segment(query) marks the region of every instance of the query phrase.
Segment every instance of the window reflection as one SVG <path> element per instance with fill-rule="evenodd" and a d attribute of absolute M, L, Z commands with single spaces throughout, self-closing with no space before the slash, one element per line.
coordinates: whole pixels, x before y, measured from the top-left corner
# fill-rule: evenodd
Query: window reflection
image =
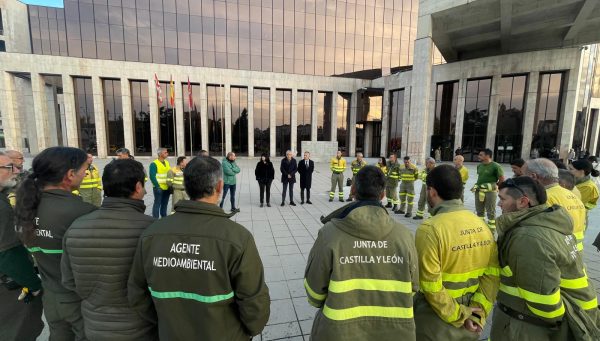
<path fill-rule="evenodd" d="M 389 117 L 389 124 L 388 153 L 393 153 L 401 155 L 402 138 L 403 120 L 404 98 L 404 89 L 392 91 L 390 92 Z"/>
<path fill-rule="evenodd" d="M 454 141 L 456 124 L 458 95 L 458 81 L 441 83 L 437 84 L 436 95 L 434 125 L 433 134 L 431 138 L 431 142 L 432 150 L 441 147 L 442 160 L 449 161 L 453 159 L 454 151 Z"/>
<path fill-rule="evenodd" d="M 286 151 L 291 149 L 291 90 L 277 90 L 276 93 L 276 155 L 281 156 L 285 155 Z"/>
<path fill-rule="evenodd" d="M 255 155 L 261 155 L 263 152 L 269 155 L 270 145 L 269 116 L 270 111 L 269 102 L 270 89 L 260 89 L 254 88 L 253 93 L 254 105 L 253 109 L 254 131 L 254 149 Z"/>
<path fill-rule="evenodd" d="M 541 157 L 549 157 L 551 149 L 556 146 L 560 119 L 560 111 L 562 98 L 561 94 L 562 90 L 563 76 L 562 72 L 553 73 L 540 74 L 540 78 L 538 92 L 538 98 L 535 118 L 533 132 L 532 149 L 537 148 Z"/>
<path fill-rule="evenodd" d="M 308 91 L 298 91 L 297 100 L 297 146 L 298 154 L 302 156 L 303 152 L 301 146 L 302 141 L 311 141 L 312 119 L 312 92 Z"/>
<path fill-rule="evenodd" d="M 480 150 L 486 148 L 487 127 L 488 123 L 489 107 L 491 83 L 491 79 L 482 79 L 478 80 L 468 80 L 467 87 L 465 108 L 463 130 L 462 145 L 463 155 L 466 161 L 477 161 L 477 156 Z M 434 150 L 437 147 L 432 145 Z"/>
<path fill-rule="evenodd" d="M 80 148 L 97 156 L 96 132 L 92 86 L 91 78 L 74 77 L 73 80 L 74 84 L 75 106 L 79 135 L 79 148 Z"/>
<path fill-rule="evenodd" d="M 247 102 L 248 92 L 247 88 L 243 88 L 231 87 L 231 100 L 232 144 L 232 149 L 236 154 L 243 155 L 248 155 L 248 107 L 247 109 L 248 101 Z"/>
<path fill-rule="evenodd" d="M 190 83 L 189 88 L 187 82 L 182 85 L 183 102 L 184 102 L 183 108 L 184 112 L 183 115 L 184 119 L 185 151 L 186 155 L 195 156 L 202 148 L 201 121 L 200 111 L 198 106 L 201 104 L 200 99 L 200 85 Z"/>
<path fill-rule="evenodd" d="M 318 92 L 317 109 L 317 141 L 331 141 L 331 118 L 332 100 L 333 94 L 330 92 Z"/>
<path fill-rule="evenodd" d="M 207 107 L 209 142 L 209 152 L 213 155 L 225 155 L 225 132 L 224 109 L 225 102 L 224 101 L 224 87 L 219 85 L 207 85 Z"/>
<path fill-rule="evenodd" d="M 523 75 L 515 76 L 503 77 L 500 82 L 499 95 L 499 102 L 494 157 L 497 162 L 509 162 L 516 158 L 521 158 L 523 114 L 525 95 L 525 87 L 528 76 Z"/>
<path fill-rule="evenodd" d="M 348 154 L 348 148 L 349 144 L 348 140 L 349 138 L 348 131 L 350 115 L 350 103 L 352 94 L 348 93 L 339 93 L 336 100 L 337 100 L 336 106 L 337 110 L 336 116 L 337 122 L 337 136 L 338 148 L 343 151 L 343 154 L 347 156 Z"/>
<path fill-rule="evenodd" d="M 150 115 L 148 92 L 148 85 L 147 81 L 130 81 L 131 93 L 131 99 L 135 137 L 135 155 L 148 156 L 152 155 L 151 146 Z"/>
<path fill-rule="evenodd" d="M 103 86 L 105 119 L 108 147 L 109 154 L 113 155 L 117 149 L 124 147 L 124 135 L 122 107 L 121 86 L 120 80 L 102 79 Z"/>

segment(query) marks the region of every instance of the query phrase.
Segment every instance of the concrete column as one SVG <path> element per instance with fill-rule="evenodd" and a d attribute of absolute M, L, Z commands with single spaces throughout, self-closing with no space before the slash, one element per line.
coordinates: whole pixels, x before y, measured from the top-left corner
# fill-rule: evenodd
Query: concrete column
<path fill-rule="evenodd" d="M 63 74 L 62 77 L 63 92 L 65 115 L 65 122 L 67 137 L 67 146 L 72 147 L 79 148 L 79 130 L 77 122 L 77 116 L 75 104 L 75 99 L 73 79 L 69 74 Z"/>
<path fill-rule="evenodd" d="M 249 85 L 247 92 L 247 98 L 248 104 L 247 102 L 248 120 L 248 153 L 249 157 L 254 157 L 254 110 L 253 87 Z"/>
<path fill-rule="evenodd" d="M 539 82 L 539 72 L 531 72 L 528 76 L 523 123 L 523 129 L 522 133 L 523 137 L 522 143 L 521 158 L 527 161 L 530 157 L 532 139 L 534 132 L 535 113 L 538 96 L 537 97 Z"/>
<path fill-rule="evenodd" d="M 0 102 L 0 109 L 2 113 L 3 122 L 4 126 L 5 142 L 7 149 L 12 149 L 22 151 L 24 146 L 23 145 L 22 131 L 20 113 L 17 109 L 17 105 L 16 101 L 17 95 L 15 88 L 15 77 L 11 73 L 2 71 L 0 75 L 3 79 L 0 79 L 0 93 L 4 94 L 4 98 Z"/>
<path fill-rule="evenodd" d="M 337 141 L 337 111 L 337 101 L 338 93 L 339 92 L 335 91 L 332 94 L 332 101 L 331 132 L 331 141 Z"/>
<path fill-rule="evenodd" d="M 232 151 L 232 123 L 231 100 L 231 92 L 230 85 L 226 84 L 223 88 L 224 94 L 223 98 L 224 102 L 224 109 L 225 131 L 225 143 L 226 153 Z"/>
<path fill-rule="evenodd" d="M 357 99 L 358 93 L 353 91 L 351 98 L 350 105 L 350 113 L 349 124 L 347 128 L 347 133 L 349 137 L 349 140 L 347 153 L 349 156 L 355 154 L 356 150 L 356 129 L 357 107 Z"/>
<path fill-rule="evenodd" d="M 318 141 L 318 91 L 313 89 L 312 93 L 311 118 L 311 141 L 313 142 Z"/>
<path fill-rule="evenodd" d="M 129 79 L 125 77 L 120 79 L 122 103 L 123 124 L 124 132 L 124 142 L 125 146 L 133 156 L 136 152 L 135 139 L 134 120 L 133 115 L 131 99 L 131 87 Z"/>
<path fill-rule="evenodd" d="M 562 160 L 567 158 L 568 152 L 572 145 L 574 131 L 577 114 L 577 100 L 579 96 L 581 75 L 581 51 L 580 49 L 577 54 L 577 61 L 569 71 L 564 73 L 562 77 L 566 77 L 566 80 L 563 80 L 563 87 L 562 92 L 563 104 L 561 109 L 562 115 L 561 114 L 562 119 L 559 123 L 558 140 L 557 142 L 559 146 L 560 152 L 559 156 Z"/>
<path fill-rule="evenodd" d="M 373 141 L 372 142 L 373 134 L 373 125 L 370 123 L 368 123 L 364 125 L 364 142 L 363 153 L 364 157 L 372 157 L 371 153 Z M 355 153 L 353 154 L 349 154 L 349 157 L 354 155 Z"/>
<path fill-rule="evenodd" d="M 147 84 L 148 88 L 149 100 L 149 117 L 150 121 L 151 143 L 151 149 L 152 147 L 151 155 L 155 155 L 158 148 L 161 147 L 160 142 L 159 109 L 157 99 L 157 95 L 154 78 L 149 78 Z M 168 93 L 163 95 L 163 101 L 168 101 Z"/>
<path fill-rule="evenodd" d="M 495 146 L 495 142 L 497 125 L 499 104 L 499 92 L 501 80 L 501 75 L 494 75 L 492 79 L 491 87 L 491 91 L 488 115 L 488 120 L 486 140 L 486 147 L 493 151 Z"/>
<path fill-rule="evenodd" d="M 271 87 L 269 91 L 269 127 L 270 127 L 269 131 L 270 135 L 270 156 L 275 158 L 276 154 L 276 122 L 277 124 L 276 117 L 277 114 L 276 109 L 276 87 Z"/>
<path fill-rule="evenodd" d="M 209 144 L 208 123 L 208 115 L 207 92 L 207 83 L 200 83 L 200 101 L 199 105 L 200 109 L 201 129 L 202 149 L 210 152 Z"/>
<path fill-rule="evenodd" d="M 99 158 L 107 158 L 107 153 L 108 139 L 106 127 L 106 122 L 103 91 L 102 82 L 99 76 L 92 76 L 92 90 L 93 98 L 94 116 L 96 135 L 97 153 Z"/>
<path fill-rule="evenodd" d="M 462 147 L 462 142 L 464 122 L 464 118 L 466 102 L 466 93 L 467 79 L 460 79 L 458 86 L 457 109 L 457 113 L 455 133 L 454 149 L 456 150 L 458 147 Z"/>
<path fill-rule="evenodd" d="M 50 147 L 49 113 L 47 104 L 46 89 L 44 77 L 36 72 L 31 72 L 31 80 L 33 103 L 33 109 L 35 120 L 35 126 L 37 138 L 37 146 L 40 151 Z"/>
<path fill-rule="evenodd" d="M 408 149 L 408 142 L 410 134 L 410 124 L 411 96 L 412 88 L 411 86 L 407 86 L 404 91 L 403 115 L 402 122 L 402 130 L 400 151 L 400 155 L 405 154 Z M 386 157 L 391 154 L 387 153 Z"/>
<path fill-rule="evenodd" d="M 417 77 L 413 77 L 412 85 L 413 87 L 411 97 L 411 114 L 420 115 L 420 119 L 410 119 L 410 130 L 415 133 L 409 134 L 408 149 L 408 154 L 415 159 L 417 163 L 423 163 L 425 158 L 428 154 L 427 146 L 430 139 L 430 134 L 428 124 L 430 120 L 430 98 L 432 83 L 432 69 L 433 47 L 433 41 L 431 37 L 431 15 L 424 15 L 419 17 L 419 23 L 414 48 L 414 58 L 413 75 L 420 75 Z"/>
<path fill-rule="evenodd" d="M 175 136 L 176 140 L 176 156 L 181 156 L 185 155 L 186 148 L 185 147 L 185 130 L 186 128 L 184 122 L 184 107 L 183 103 L 184 99 L 182 81 L 181 83 L 182 78 L 179 77 L 174 78 L 175 94 L 175 118 L 176 126 L 174 127 L 176 132 Z M 186 101 L 188 96 L 185 96 Z"/>
<path fill-rule="evenodd" d="M 382 112 L 382 120 L 381 137 L 380 154 L 384 156 L 387 152 L 388 141 L 389 127 L 389 116 L 390 109 L 389 105 L 390 99 L 390 92 L 386 89 L 383 94 L 382 105 L 383 103 Z"/>
<path fill-rule="evenodd" d="M 596 113 L 593 118 L 591 135 L 590 144 L 588 147 L 590 155 L 596 155 L 598 142 L 598 138 L 600 130 L 600 111 L 599 109 L 590 107 L 589 109 L 591 113 L 595 112 Z"/>
<path fill-rule="evenodd" d="M 297 115 L 298 112 L 297 107 L 297 89 L 292 89 L 291 92 L 291 104 L 290 102 L 291 108 L 291 149 L 296 155 L 301 146 L 297 146 L 297 128 L 298 124 Z"/>

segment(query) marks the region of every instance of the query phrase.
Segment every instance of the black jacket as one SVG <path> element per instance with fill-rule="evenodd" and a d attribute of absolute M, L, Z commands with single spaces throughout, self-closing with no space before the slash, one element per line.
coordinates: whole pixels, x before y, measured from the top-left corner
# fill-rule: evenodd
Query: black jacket
<path fill-rule="evenodd" d="M 296 182 L 295 175 L 297 171 L 297 163 L 295 159 L 293 157 L 292 159 L 288 161 L 287 158 L 283 158 L 281 162 L 280 170 L 282 175 L 282 183 L 294 183 Z M 288 178 L 288 175 L 291 175 L 291 178 Z"/>
<path fill-rule="evenodd" d="M 268 182 L 273 180 L 274 178 L 274 168 L 272 162 L 266 162 L 266 163 L 261 160 L 257 164 L 255 170 L 255 174 L 256 180 L 260 183 L 268 183 Z"/>
<path fill-rule="evenodd" d="M 106 197 L 103 202 L 101 208 L 74 221 L 63 238 L 62 281 L 65 287 L 74 291 L 82 298 L 82 314 L 84 318 L 86 336 L 91 340 L 153 340 L 158 338 L 156 325 L 145 320 L 135 311 L 129 307 L 127 296 L 127 284 L 134 256 L 140 235 L 155 219 L 144 214 L 145 206 L 143 201 L 123 198 Z"/>
<path fill-rule="evenodd" d="M 311 160 L 309 160 L 309 164 L 308 168 L 306 167 L 305 160 L 301 160 L 298 165 L 298 172 L 300 175 L 300 187 L 303 188 L 311 188 L 312 180 L 312 174 L 314 170 L 314 162 Z"/>

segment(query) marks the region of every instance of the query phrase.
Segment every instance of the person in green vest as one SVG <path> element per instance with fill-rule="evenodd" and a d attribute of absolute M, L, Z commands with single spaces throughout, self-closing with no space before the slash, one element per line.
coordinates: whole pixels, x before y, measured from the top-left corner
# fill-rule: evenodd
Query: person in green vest
<path fill-rule="evenodd" d="M 501 166 L 492 160 L 493 152 L 489 149 L 483 149 L 478 155 L 480 163 L 477 167 L 477 173 L 478 177 L 475 185 L 471 190 L 475 195 L 475 204 L 477 215 L 483 218 L 487 214 L 487 223 L 490 229 L 495 233 L 495 228 L 496 224 L 495 219 L 496 214 L 497 186 L 505 180 L 504 172 Z"/>
<path fill-rule="evenodd" d="M 171 168 L 168 174 L 168 178 L 172 188 L 172 195 L 171 214 L 175 212 L 175 205 L 181 200 L 187 200 L 188 198 L 186 193 L 185 193 L 183 173 L 187 163 L 187 159 L 184 155 L 177 158 L 177 164 L 175 167 Z"/>
<path fill-rule="evenodd" d="M 430 171 L 436 167 L 436 160 L 431 157 L 427 157 L 425 164 L 425 169 L 419 173 L 419 177 L 422 182 L 422 187 L 420 193 L 417 210 L 414 220 L 420 220 L 424 219 L 424 216 L 426 212 L 426 208 L 430 206 L 427 201 L 427 187 L 426 183 L 427 177 Z"/>
<path fill-rule="evenodd" d="M 152 214 L 154 218 L 164 217 L 167 216 L 167 207 L 170 195 L 170 188 L 168 180 L 168 173 L 171 168 L 169 162 L 167 161 L 168 151 L 166 148 L 159 148 L 157 151 L 157 158 L 149 165 L 149 177 L 153 187 L 154 201 L 152 210 Z"/>
<path fill-rule="evenodd" d="M 352 179 L 352 183 L 354 183 L 356 176 L 356 175 L 360 169 L 361 169 L 368 164 L 367 163 L 363 158 L 363 154 L 359 152 L 357 153 L 356 154 L 356 158 L 351 164 L 351 168 L 353 176 Z M 346 201 L 352 201 L 352 197 L 350 192 L 348 198 Z"/>

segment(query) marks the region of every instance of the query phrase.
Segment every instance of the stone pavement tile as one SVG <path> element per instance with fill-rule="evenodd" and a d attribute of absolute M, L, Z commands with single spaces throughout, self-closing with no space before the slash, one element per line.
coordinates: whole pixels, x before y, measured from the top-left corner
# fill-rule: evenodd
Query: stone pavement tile
<path fill-rule="evenodd" d="M 275 242 L 277 246 L 294 245 L 297 243 L 293 237 L 280 237 L 282 238 L 275 237 Z"/>
<path fill-rule="evenodd" d="M 282 266 L 282 264 L 279 256 L 277 255 L 272 255 L 274 256 L 269 256 L 261 257 L 263 262 L 264 267 L 278 267 Z"/>
<path fill-rule="evenodd" d="M 287 281 L 289 292 L 292 298 L 302 297 L 306 300 L 306 292 L 304 286 L 304 280 L 302 279 L 295 279 Z"/>
<path fill-rule="evenodd" d="M 292 232 L 291 234 L 290 230 L 274 230 L 276 231 L 272 231 L 272 236 L 276 238 L 292 237 Z"/>
<path fill-rule="evenodd" d="M 298 246 L 303 254 L 306 253 L 308 254 L 309 253 L 311 249 L 314 244 L 314 241 L 313 243 L 303 244 L 299 244 Z"/>
<path fill-rule="evenodd" d="M 271 224 L 271 230 L 273 231 L 280 230 L 289 231 L 288 226 L 284 224 Z"/>
<path fill-rule="evenodd" d="M 307 320 L 303 320 L 299 321 L 299 322 L 302 332 L 303 335 L 309 335 L 311 332 L 313 324 L 314 319 L 311 319 Z"/>
<path fill-rule="evenodd" d="M 307 244 L 314 243 L 314 238 L 310 237 L 294 237 L 295 240 L 297 244 Z"/>
<path fill-rule="evenodd" d="M 274 246 L 264 246 L 258 249 L 258 250 L 261 257 L 268 256 L 278 255 L 278 252 L 276 247 Z"/>
<path fill-rule="evenodd" d="M 295 230 L 291 230 L 291 232 L 292 236 L 297 237 L 307 237 L 311 236 L 307 229 L 293 229 Z"/>
<path fill-rule="evenodd" d="M 317 309 L 309 304 L 305 296 L 292 299 L 298 320 L 303 320 L 314 319 L 315 314 Z"/>
<path fill-rule="evenodd" d="M 280 281 L 278 282 L 270 282 L 268 283 L 269 293 L 271 300 L 277 300 L 286 299 L 290 298 L 290 294 L 287 283 L 284 281 Z"/>
<path fill-rule="evenodd" d="M 286 255 L 281 257 L 281 262 L 283 267 L 294 266 L 305 266 L 306 264 L 305 260 L 301 257 L 294 257 Z"/>
<path fill-rule="evenodd" d="M 267 283 L 271 282 L 275 282 L 285 280 L 285 276 L 283 270 L 283 268 L 279 267 L 270 268 L 266 267 L 265 268 L 265 279 Z"/>
<path fill-rule="evenodd" d="M 303 279 L 304 277 L 305 265 L 300 265 L 302 266 L 293 266 L 285 267 L 283 268 L 286 279 L 286 280 L 297 279 Z"/>
<path fill-rule="evenodd" d="M 292 337 L 298 336 L 301 338 L 298 340 L 303 340 L 301 330 L 297 321 L 293 321 L 295 322 L 291 322 L 266 326 L 262 334 L 262 340 L 265 341 L 271 340 L 286 339 Z"/>
<path fill-rule="evenodd" d="M 278 245 L 277 248 L 280 255 L 288 255 L 300 253 L 299 247 L 294 244 L 295 245 Z"/>
<path fill-rule="evenodd" d="M 293 307 L 292 299 L 282 299 L 280 300 L 272 300 L 270 307 L 271 308 L 269 321 L 268 321 L 267 325 L 271 325 L 289 322 L 293 322 L 298 321 Z"/>

